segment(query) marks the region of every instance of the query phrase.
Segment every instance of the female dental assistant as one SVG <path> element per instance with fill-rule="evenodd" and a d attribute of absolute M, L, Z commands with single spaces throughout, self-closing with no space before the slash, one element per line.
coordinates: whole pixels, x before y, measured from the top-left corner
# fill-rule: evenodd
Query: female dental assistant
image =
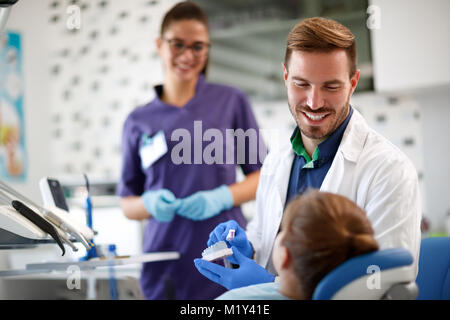
<path fill-rule="evenodd" d="M 145 263 L 143 267 L 140 282 L 143 295 L 148 299 L 212 299 L 223 293 L 226 289 L 202 276 L 192 263 L 193 259 L 199 257 L 204 249 L 210 232 L 218 223 L 232 219 L 245 226 L 246 222 L 238 205 L 255 198 L 262 160 L 255 156 L 264 146 L 258 138 L 259 148 L 246 145 L 244 160 L 238 163 L 246 176 L 243 181 L 236 183 L 236 168 L 240 150 L 233 138 L 231 146 L 228 129 L 238 129 L 254 131 L 259 139 L 258 127 L 246 96 L 239 90 L 228 86 L 206 83 L 204 76 L 210 47 L 207 18 L 201 8 L 190 2 L 183 2 L 174 6 L 163 19 L 160 36 L 155 42 L 164 67 L 164 84 L 155 87 L 156 97 L 150 103 L 131 112 L 124 124 L 122 147 L 123 160 L 121 177 L 117 192 L 122 197 L 121 206 L 126 216 L 131 219 L 141 220 L 149 219 L 145 229 L 143 248 L 144 252 L 177 251 L 181 254 L 179 260 Z M 226 161 L 231 152 L 234 161 Z M 210 152 L 213 145 L 214 152 Z"/>

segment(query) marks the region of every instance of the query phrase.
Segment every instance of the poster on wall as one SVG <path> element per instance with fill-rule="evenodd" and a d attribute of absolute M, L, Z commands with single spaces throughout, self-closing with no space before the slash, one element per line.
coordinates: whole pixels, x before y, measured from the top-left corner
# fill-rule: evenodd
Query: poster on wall
<path fill-rule="evenodd" d="M 24 131 L 25 125 L 24 121 L 23 98 L 23 78 L 22 61 L 21 38 L 20 34 L 12 32 L 5 32 L 0 39 L 0 179 L 14 181 L 25 181 L 27 172 L 26 167 L 25 133 Z"/>

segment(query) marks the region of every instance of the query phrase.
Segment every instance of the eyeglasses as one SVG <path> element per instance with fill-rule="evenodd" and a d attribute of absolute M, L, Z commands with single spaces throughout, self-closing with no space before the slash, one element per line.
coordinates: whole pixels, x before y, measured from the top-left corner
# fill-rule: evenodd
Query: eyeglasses
<path fill-rule="evenodd" d="M 208 52 L 211 45 L 210 43 L 200 42 L 196 42 L 192 45 L 188 46 L 182 41 L 177 39 L 163 39 L 168 42 L 171 50 L 173 54 L 177 56 L 182 54 L 184 53 L 186 49 L 191 49 L 191 51 L 196 58 L 202 57 L 206 56 Z"/>

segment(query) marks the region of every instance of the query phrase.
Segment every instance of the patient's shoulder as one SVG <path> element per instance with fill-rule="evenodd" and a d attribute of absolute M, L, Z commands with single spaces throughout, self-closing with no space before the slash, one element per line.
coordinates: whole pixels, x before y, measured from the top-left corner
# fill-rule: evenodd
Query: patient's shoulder
<path fill-rule="evenodd" d="M 227 291 L 216 299 L 219 300 L 287 300 L 290 299 L 282 295 L 279 291 L 279 282 L 271 282 L 267 283 L 253 285 L 235 289 Z"/>

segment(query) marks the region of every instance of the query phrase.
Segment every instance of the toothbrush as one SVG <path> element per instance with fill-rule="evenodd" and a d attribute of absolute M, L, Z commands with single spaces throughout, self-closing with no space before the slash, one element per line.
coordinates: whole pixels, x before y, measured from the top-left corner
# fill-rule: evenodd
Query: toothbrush
<path fill-rule="evenodd" d="M 226 239 L 229 243 L 233 238 L 234 240 L 235 234 L 235 229 L 230 229 L 226 238 Z M 232 268 L 232 266 L 230 262 L 226 259 L 224 257 L 223 261 L 226 268 Z"/>

